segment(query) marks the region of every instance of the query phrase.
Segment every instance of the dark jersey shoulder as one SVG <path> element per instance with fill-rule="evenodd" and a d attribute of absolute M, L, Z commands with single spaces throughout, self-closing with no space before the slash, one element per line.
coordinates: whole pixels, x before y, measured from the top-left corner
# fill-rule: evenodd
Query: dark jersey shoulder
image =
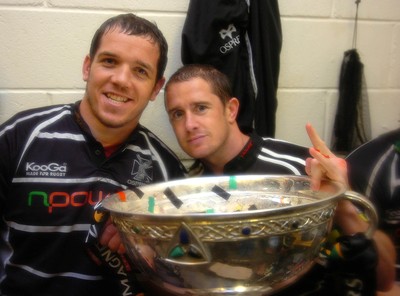
<path fill-rule="evenodd" d="M 346 159 L 348 163 L 349 179 L 351 186 L 354 190 L 365 193 L 371 175 L 375 170 L 376 178 L 381 178 L 385 180 L 390 180 L 390 164 L 394 156 L 399 153 L 400 147 L 400 129 L 398 129 L 382 135 L 360 146 L 349 154 Z"/>

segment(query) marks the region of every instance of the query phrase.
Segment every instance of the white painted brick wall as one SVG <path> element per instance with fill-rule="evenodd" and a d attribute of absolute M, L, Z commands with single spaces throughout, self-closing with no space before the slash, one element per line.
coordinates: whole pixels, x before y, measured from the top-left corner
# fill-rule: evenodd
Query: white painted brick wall
<path fill-rule="evenodd" d="M 82 97 L 84 86 L 81 73 L 81 68 L 84 56 L 88 51 L 91 38 L 96 28 L 107 18 L 118 13 L 133 12 L 156 22 L 165 35 L 170 47 L 169 62 L 166 73 L 167 79 L 180 65 L 180 38 L 189 0 L 48 0 L 0 0 L 0 123 L 20 110 L 45 105 L 76 101 Z M 276 137 L 305 145 L 310 145 L 303 126 L 309 121 L 314 124 L 324 139 L 329 143 L 336 109 L 338 77 L 344 51 L 351 49 L 355 11 L 355 0 L 280 0 L 283 35 L 283 42 L 278 97 L 277 128 Z M 360 4 L 357 48 L 365 67 L 365 73 L 368 89 L 373 137 L 400 126 L 400 0 L 362 0 Z M 141 122 L 154 131 L 183 158 L 184 156 L 177 144 L 163 108 L 163 94 L 161 93 L 156 101 L 150 104 Z"/>

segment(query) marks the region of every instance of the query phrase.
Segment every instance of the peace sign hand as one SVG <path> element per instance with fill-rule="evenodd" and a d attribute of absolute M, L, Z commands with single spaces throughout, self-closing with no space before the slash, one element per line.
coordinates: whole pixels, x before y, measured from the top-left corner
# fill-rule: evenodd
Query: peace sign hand
<path fill-rule="evenodd" d="M 327 178 L 332 180 L 337 181 L 343 184 L 348 188 L 347 165 L 346 160 L 335 155 L 330 150 L 326 145 L 324 141 L 320 138 L 318 134 L 311 124 L 307 123 L 306 130 L 311 141 L 313 147 L 310 147 L 309 150 L 311 157 L 306 159 L 306 170 L 307 174 L 311 177 L 311 189 L 318 190 L 322 179 Z"/>

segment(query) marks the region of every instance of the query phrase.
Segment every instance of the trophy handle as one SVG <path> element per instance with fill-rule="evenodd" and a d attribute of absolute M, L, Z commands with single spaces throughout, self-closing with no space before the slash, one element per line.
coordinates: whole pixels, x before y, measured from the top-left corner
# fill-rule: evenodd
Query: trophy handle
<path fill-rule="evenodd" d="M 354 191 L 346 191 L 343 196 L 343 198 L 348 200 L 354 203 L 360 211 L 360 217 L 368 222 L 369 222 L 369 227 L 365 234 L 367 238 L 372 238 L 373 233 L 374 233 L 378 226 L 378 215 L 375 207 L 370 200 L 369 200 L 364 196 Z"/>

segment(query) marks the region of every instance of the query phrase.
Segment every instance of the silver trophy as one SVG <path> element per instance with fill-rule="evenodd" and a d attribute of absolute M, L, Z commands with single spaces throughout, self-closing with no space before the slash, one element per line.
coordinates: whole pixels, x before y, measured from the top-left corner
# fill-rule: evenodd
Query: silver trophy
<path fill-rule="evenodd" d="M 310 178 L 302 176 L 243 175 L 193 178 L 149 185 L 138 188 L 134 191 L 125 191 L 110 196 L 102 201 L 102 206 L 111 213 L 113 221 L 119 230 L 128 254 L 148 281 L 162 290 L 175 295 L 269 295 L 293 283 L 308 271 L 316 261 L 321 259 L 320 250 L 332 227 L 332 221 L 338 201 L 342 199 L 349 199 L 356 203 L 370 221 L 369 235 L 375 230 L 377 223 L 377 215 L 373 206 L 368 200 L 354 192 L 348 191 L 340 184 L 332 181 L 323 180 L 319 191 L 310 190 Z"/>

